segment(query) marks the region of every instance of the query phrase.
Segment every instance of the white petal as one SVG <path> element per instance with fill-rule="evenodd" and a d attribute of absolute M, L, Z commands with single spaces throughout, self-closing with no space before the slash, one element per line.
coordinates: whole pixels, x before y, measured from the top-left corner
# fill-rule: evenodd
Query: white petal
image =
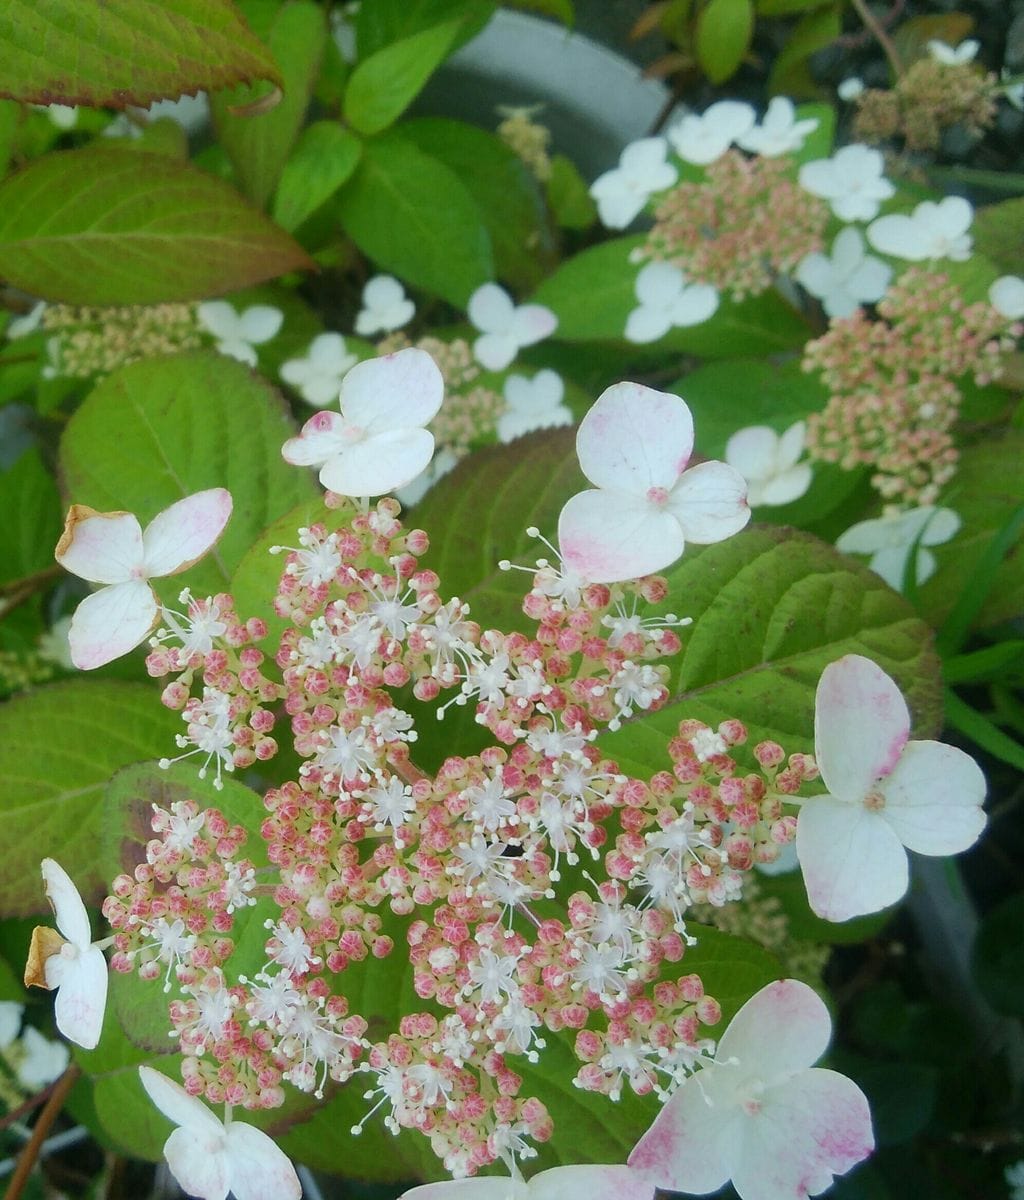
<path fill-rule="evenodd" d="M 812 252 L 803 258 L 794 272 L 794 279 L 813 296 L 819 299 L 823 299 L 835 290 L 836 283 L 836 272 L 831 258 L 819 252 Z"/>
<path fill-rule="evenodd" d="M 143 533 L 146 575 L 151 578 L 176 574 L 187 569 L 205 554 L 220 537 L 232 512 L 232 497 L 225 488 L 213 488 L 191 495 L 173 504 L 156 516 Z"/>
<path fill-rule="evenodd" d="M 855 270 L 857 266 L 864 258 L 865 250 L 863 238 L 859 230 L 854 226 L 846 226 L 836 237 L 831 248 L 831 259 L 837 272 L 845 278 Z"/>
<path fill-rule="evenodd" d="M 828 791 L 840 800 L 862 801 L 876 781 L 893 772 L 909 736 L 910 720 L 905 700 L 893 680 L 873 661 L 862 656 L 850 654 L 828 665 L 823 671 L 817 687 L 815 706 L 815 755 L 822 779 Z"/>
<path fill-rule="evenodd" d="M 249 342 L 240 338 L 221 340 L 217 342 L 216 348 L 219 353 L 251 367 L 256 368 L 258 361 L 257 352 Z"/>
<path fill-rule="evenodd" d="M 782 468 L 790 468 L 797 463 L 804 449 L 806 438 L 806 421 L 800 420 L 792 425 L 780 436 L 777 457 L 777 467 Z"/>
<path fill-rule="evenodd" d="M 881 519 L 869 519 L 855 524 L 843 532 L 836 540 L 836 548 L 843 553 L 870 554 L 888 543 L 888 533 L 892 522 Z"/>
<path fill-rule="evenodd" d="M 671 263 L 660 261 L 654 261 L 645 265 L 638 274 L 634 287 L 636 298 L 645 306 L 665 307 L 672 303 L 681 293 L 685 285 L 685 278 L 682 271 Z"/>
<path fill-rule="evenodd" d="M 868 565 L 879 576 L 895 591 L 901 591 L 909 559 L 912 552 L 912 545 L 908 543 L 897 545 L 886 545 L 872 555 Z M 924 582 L 921 558 L 925 551 L 919 551 L 916 567 L 917 584 Z"/>
<path fill-rule="evenodd" d="M 687 327 L 702 323 L 710 318 L 718 308 L 719 302 L 718 292 L 713 286 L 704 284 L 692 284 L 687 286 L 670 307 L 671 323 L 676 327 Z"/>
<path fill-rule="evenodd" d="M 818 916 L 836 923 L 881 910 L 902 898 L 908 886 L 908 869 L 906 853 L 897 835 L 879 813 L 869 811 L 861 804 L 844 802 L 829 796 L 810 797 L 801 807 L 798 819 L 796 845 L 810 906 Z"/>
<path fill-rule="evenodd" d="M 509 366 L 514 359 L 519 348 L 519 344 L 511 333 L 484 333 L 473 342 L 473 357 L 484 367 L 492 371 L 499 371 Z"/>
<path fill-rule="evenodd" d="M 881 260 L 867 255 L 847 280 L 847 287 L 860 303 L 875 303 L 883 297 L 892 277 L 892 268 Z"/>
<path fill-rule="evenodd" d="M 590 188 L 590 194 L 597 204 L 599 217 L 605 227 L 611 229 L 624 229 L 639 215 L 649 198 L 649 194 L 628 185 L 620 170 L 616 169 L 599 177 Z"/>
<path fill-rule="evenodd" d="M 141 580 L 107 586 L 87 597 L 81 602 L 73 615 L 68 637 L 72 661 L 78 669 L 89 670 L 102 666 L 127 653 L 141 643 L 157 622 L 159 610 L 156 598 L 150 586 Z"/>
<path fill-rule="evenodd" d="M 87 1049 L 93 1049 L 98 1043 L 103 1023 L 107 991 L 107 963 L 101 950 L 92 945 L 71 960 L 58 953 L 47 958 L 44 970 L 48 987 L 57 989 L 54 1011 L 57 1028 L 68 1040 Z"/>
<path fill-rule="evenodd" d="M 747 480 L 770 478 L 775 470 L 779 445 L 779 436 L 768 426 L 759 425 L 743 428 L 732 435 L 726 444 L 725 461 Z"/>
<path fill-rule="evenodd" d="M 654 1200 L 654 1185 L 640 1174 L 623 1165 L 581 1165 L 550 1168 L 532 1177 L 529 1182 L 529 1200 Z"/>
<path fill-rule="evenodd" d="M 742 1114 L 721 1076 L 733 1068 L 723 1067 L 700 1072 L 700 1076 L 687 1079 L 673 1094 L 629 1155 L 628 1164 L 662 1188 L 700 1194 L 716 1191 L 730 1179 L 731 1168 L 739 1150 L 742 1133 Z"/>
<path fill-rule="evenodd" d="M 589 582 L 613 582 L 642 576 L 665 569 L 683 553 L 684 541 L 679 524 L 669 513 L 658 510 L 645 501 L 624 493 L 608 491 L 587 491 L 570 498 L 560 514 L 558 530 L 559 547 L 564 561 Z"/>
<path fill-rule="evenodd" d="M 6 1049 L 18 1036 L 24 1012 L 24 1006 L 12 1001 L 0 1001 L 0 1050 Z"/>
<path fill-rule="evenodd" d="M 348 370 L 354 361 L 354 357 L 347 349 L 344 337 L 338 332 L 326 332 L 316 336 L 311 343 L 308 352 L 308 359 L 320 372 L 341 374 Z"/>
<path fill-rule="evenodd" d="M 310 379 L 314 377 L 316 369 L 310 357 L 286 360 L 281 366 L 279 370 L 280 377 L 291 386 L 300 389 L 305 386 Z"/>
<path fill-rule="evenodd" d="M 577 432 L 576 447 L 582 471 L 595 486 L 620 490 L 643 498 L 651 488 L 671 489 L 686 466 L 693 448 L 693 420 L 688 406 L 676 395 L 657 391 L 640 384 L 623 382 L 606 389 L 583 419 Z"/>
<path fill-rule="evenodd" d="M 478 288 L 470 297 L 467 308 L 467 315 L 472 325 L 483 333 L 508 333 L 513 319 L 514 307 L 511 297 L 503 288 L 494 283 L 487 283 Z"/>
<path fill-rule="evenodd" d="M 826 1052 L 831 1036 L 831 1019 L 823 1000 L 806 984 L 791 978 L 769 984 L 753 995 L 738 1011 L 721 1037 L 716 1053 L 719 1063 L 735 1057 L 738 1061 L 741 1074 L 755 1072 L 768 1089 L 813 1065 Z"/>
<path fill-rule="evenodd" d="M 200 1200 L 226 1200 L 229 1190 L 228 1164 L 224 1152 L 224 1131 L 221 1127 L 216 1133 L 188 1128 L 178 1128 L 171 1133 L 164 1146 L 164 1156 L 172 1174 L 185 1193 Z"/>
<path fill-rule="evenodd" d="M 376 312 L 385 311 L 398 304 L 402 303 L 406 298 L 403 286 L 395 277 L 388 275 L 377 275 L 368 280 L 362 291 L 362 301 L 365 307 Z"/>
<path fill-rule="evenodd" d="M 406 1190 L 398 1200 L 533 1200 L 527 1184 L 523 1180 L 515 1181 L 508 1178 L 483 1177 L 459 1179 L 423 1185 Z"/>
<path fill-rule="evenodd" d="M 109 584 L 127 582 L 143 560 L 143 543 L 141 526 L 133 514 L 125 512 L 101 513 L 82 505 L 72 505 L 67 514 L 64 530 L 55 551 L 55 559 L 69 571 L 88 581 Z"/>
<path fill-rule="evenodd" d="M 791 503 L 803 496 L 809 488 L 813 477 L 812 469 L 809 464 L 803 463 L 784 469 L 757 487 L 757 498 L 752 497 L 756 488 L 752 487 L 748 501 L 753 508 L 758 505 L 779 506 Z"/>
<path fill-rule="evenodd" d="M 212 335 L 218 339 L 231 341 L 239 337 L 240 325 L 238 314 L 232 305 L 225 301 L 218 300 L 201 303 L 196 310 L 199 323 Z"/>
<path fill-rule="evenodd" d="M 886 801 L 882 814 L 906 847 L 919 853 L 931 855 L 948 855 L 961 852 L 974 844 L 987 822 L 982 806 L 986 791 L 985 777 L 975 760 L 957 748 L 933 741 L 913 741 L 908 743 L 895 769 L 880 787 Z"/>
<path fill-rule="evenodd" d="M 70 1050 L 64 1042 L 49 1040 L 30 1024 L 25 1029 L 20 1041 L 23 1055 L 16 1065 L 16 1076 L 23 1086 L 34 1092 L 54 1082 L 66 1070 L 70 1060 Z"/>
<path fill-rule="evenodd" d="M 686 540 L 701 544 L 708 544 L 724 540 L 740 530 L 750 521 L 750 510 L 746 500 L 746 483 L 742 476 L 725 462 L 709 461 L 686 470 L 670 493 L 667 509 L 679 522 Z"/>
<path fill-rule="evenodd" d="M 732 100 L 723 100 L 710 105 L 703 114 L 702 119 L 706 126 L 714 129 L 716 133 L 731 141 L 737 139 L 751 129 L 756 121 L 756 113 L 752 106 L 744 102 Z"/>
<path fill-rule="evenodd" d="M 1012 320 L 1018 320 L 1024 317 L 1024 279 L 1016 276 L 1005 275 L 999 278 L 993 282 L 988 293 L 990 302 L 1000 314 Z"/>
<path fill-rule="evenodd" d="M 427 467 L 433 454 L 435 438 L 426 430 L 417 428 L 396 430 L 377 434 L 347 447 L 344 452 L 331 458 L 321 469 L 319 477 L 324 487 L 343 495 L 358 497 L 385 495 L 411 482 Z"/>
<path fill-rule="evenodd" d="M 252 344 L 261 344 L 272 339 L 279 331 L 283 322 L 283 313 L 275 307 L 266 305 L 255 305 L 247 308 L 239 317 L 239 332 L 241 339 Z"/>
<path fill-rule="evenodd" d="M 437 413 L 444 399 L 444 380 L 436 363 L 426 351 L 411 347 L 391 354 L 359 363 L 346 374 L 341 386 L 340 403 L 342 412 L 346 420 L 372 434 L 425 426 Z"/>
<path fill-rule="evenodd" d="M 954 537 L 961 527 L 962 522 L 957 514 L 953 510 L 946 508 L 935 508 L 932 512 L 923 529 L 920 540 L 922 545 L 931 546 L 945 543 Z"/>
<path fill-rule="evenodd" d="M 624 333 L 625 339 L 635 344 L 647 344 L 658 340 L 667 334 L 672 325 L 668 312 L 662 308 L 640 306 L 629 313 Z"/>
<path fill-rule="evenodd" d="M 535 304 L 525 304 L 517 307 L 514 311 L 510 331 L 520 347 L 532 345 L 553 333 L 559 321 L 553 311 L 543 305 Z"/>
<path fill-rule="evenodd" d="M 223 1136 L 224 1128 L 220 1120 L 202 1101 L 186 1092 L 183 1087 L 160 1072 L 145 1065 L 139 1065 L 139 1076 L 146 1093 L 161 1113 L 176 1125 L 198 1132 L 202 1131 L 212 1135 Z"/>
<path fill-rule="evenodd" d="M 506 444 L 528 433 L 536 430 L 563 427 L 574 423 L 573 413 L 567 408 L 559 405 L 545 410 L 521 410 L 510 409 L 499 417 L 496 428 L 501 442 Z"/>
<path fill-rule="evenodd" d="M 874 221 L 867 228 L 867 239 L 875 249 L 892 256 L 910 261 L 921 261 L 932 257 L 933 239 L 924 232 L 918 223 L 905 214 L 889 214 Z"/>
<path fill-rule="evenodd" d="M 733 1184 L 742 1200 L 777 1200 L 782 1197 L 804 1200 L 829 1188 L 835 1175 L 843 1174 L 869 1155 L 874 1146 L 870 1113 L 866 1098 L 854 1082 L 835 1072 L 814 1067 L 765 1095 L 762 1110 L 745 1121 L 743 1147 L 732 1173 Z"/>
<path fill-rule="evenodd" d="M 289 439 L 282 447 L 282 455 L 288 463 L 298 466 L 320 466 L 338 454 L 343 453 L 350 443 L 350 439 L 343 435 L 349 424 L 336 412 L 319 412 L 308 420 L 297 437 Z"/>
<path fill-rule="evenodd" d="M 46 894 L 54 912 L 56 927 L 63 937 L 81 950 L 87 949 L 91 942 L 91 931 L 87 910 L 75 885 L 61 866 L 52 858 L 44 858 L 40 864 Z"/>
<path fill-rule="evenodd" d="M 287 1156 L 266 1133 L 246 1123 L 234 1121 L 226 1130 L 226 1152 L 229 1188 L 236 1200 L 301 1200 L 302 1188 L 292 1163 Z"/>

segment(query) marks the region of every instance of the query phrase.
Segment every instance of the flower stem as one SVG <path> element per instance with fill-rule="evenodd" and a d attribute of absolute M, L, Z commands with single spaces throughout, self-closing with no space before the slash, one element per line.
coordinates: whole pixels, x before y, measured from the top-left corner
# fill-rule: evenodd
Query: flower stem
<path fill-rule="evenodd" d="M 866 27 L 876 39 L 883 50 L 897 78 L 903 75 L 904 67 L 893 42 L 885 30 L 868 7 L 866 0 L 849 0 Z"/>
<path fill-rule="evenodd" d="M 22 1151 L 3 1200 L 19 1200 L 34 1167 L 41 1148 L 53 1123 L 63 1107 L 67 1097 L 82 1072 L 77 1064 L 72 1063 L 56 1083 L 32 1130 L 32 1134 Z"/>

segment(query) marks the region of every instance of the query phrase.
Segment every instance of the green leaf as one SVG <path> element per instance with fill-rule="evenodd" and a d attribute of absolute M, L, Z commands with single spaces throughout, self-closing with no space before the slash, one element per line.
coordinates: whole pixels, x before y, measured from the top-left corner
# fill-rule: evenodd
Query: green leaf
<path fill-rule="evenodd" d="M 777 898 L 788 922 L 788 936 L 799 941 L 835 945 L 863 942 L 874 938 L 892 916 L 894 909 L 890 908 L 881 912 L 839 923 L 829 922 L 819 917 L 810 910 L 801 870 L 795 870 L 776 875 L 758 874 L 757 879 L 760 896 Z"/>
<path fill-rule="evenodd" d="M 258 110 L 259 104 L 273 89 L 265 85 L 220 91 L 211 98 L 211 109 L 219 139 L 233 164 L 242 191 L 259 207 L 264 207 L 272 194 L 303 122 L 318 70 L 327 34 L 325 13 L 308 0 L 289 0 L 274 13 L 266 41 L 281 67 L 283 96 L 270 110 L 238 115 L 231 109 L 253 106 Z"/>
<path fill-rule="evenodd" d="M 139 136 L 123 140 L 123 148 L 148 154 L 159 154 L 174 159 L 184 161 L 188 159 L 188 135 L 179 123 L 168 117 L 164 117 L 152 122 L 139 132 Z"/>
<path fill-rule="evenodd" d="M 0 958 L 0 1001 L 12 1001 L 20 1003 L 24 1002 L 25 996 L 25 990 L 19 977 L 5 959 Z"/>
<path fill-rule="evenodd" d="M 203 595 L 223 590 L 246 550 L 271 521 L 317 491 L 310 472 L 289 466 L 280 456 L 280 447 L 295 432 L 278 392 L 238 362 L 209 352 L 142 361 L 120 369 L 99 384 L 69 421 L 60 445 L 60 473 L 67 498 L 103 511 L 124 510 L 136 513 L 143 524 L 176 500 L 203 489 L 222 485 L 232 493 L 235 507 L 224 535 L 212 552 L 187 573 L 157 584 L 170 596 L 187 584 Z"/>
<path fill-rule="evenodd" d="M 362 149 L 361 142 L 338 122 L 324 120 L 315 122 L 304 129 L 282 172 L 273 204 L 273 217 L 287 231 L 292 232 L 342 186 L 356 169 Z"/>
<path fill-rule="evenodd" d="M 629 261 L 630 252 L 644 243 L 643 235 L 616 238 L 587 249 L 569 259 L 541 284 L 531 299 L 552 308 L 560 320 L 554 338 L 567 341 L 613 341 L 623 344 L 627 317 L 638 304 L 633 287 L 640 268 Z M 699 326 L 673 330 L 655 346 L 667 353 L 683 353 L 712 358 L 765 355 L 802 346 L 811 332 L 803 320 L 775 291 L 770 291 L 736 304 L 723 295 L 716 314 Z"/>
<path fill-rule="evenodd" d="M 597 208 L 589 193 L 588 185 L 571 159 L 564 155 L 556 154 L 551 157 L 551 174 L 546 186 L 547 200 L 557 224 L 566 229 L 583 230 L 591 228 L 597 220 Z"/>
<path fill-rule="evenodd" d="M 69 0 L 6 0 L 0 31 L 0 53 L 5 69 L 0 94 L 25 102 L 123 108 L 128 105 L 148 106 L 154 100 L 220 88 L 257 78 L 282 82 L 274 60 L 241 20 L 232 0 L 106 0 L 101 4 Z"/>
<path fill-rule="evenodd" d="M 722 83 L 737 71 L 746 54 L 753 31 L 754 14 L 751 0 L 710 0 L 697 18 L 695 42 L 696 57 L 704 73 L 712 83 Z"/>
<path fill-rule="evenodd" d="M 117 148 L 93 147 L 49 154 L 33 162 L 0 184 L 0 271 L 11 284 L 42 298 L 84 305 L 147 304 L 205 298 L 313 265 L 299 245 L 245 202 L 230 186 L 188 165 L 162 156 Z"/>
<path fill-rule="evenodd" d="M 381 132 L 396 120 L 418 94 L 430 76 L 447 55 L 461 26 L 461 20 L 444 22 L 389 44 L 358 63 L 351 75 L 345 92 L 343 109 L 346 120 L 360 133 L 370 135 Z"/>
<path fill-rule="evenodd" d="M 788 15 L 805 12 L 822 7 L 832 0 L 755 0 L 755 9 L 758 16 L 771 16 Z"/>
<path fill-rule="evenodd" d="M 21 117 L 21 107 L 18 103 L 11 101 L 0 101 L 0 178 L 6 175 L 13 149 L 16 134 Z"/>
<path fill-rule="evenodd" d="M 511 0 L 510 7 L 551 17 L 558 20 L 571 27 L 575 22 L 575 16 L 573 0 Z"/>
<path fill-rule="evenodd" d="M 990 754 L 1020 771 L 1024 771 L 1024 745 L 1006 734 L 986 716 L 969 705 L 951 690 L 947 689 L 945 705 L 946 715 L 952 726 Z"/>
<path fill-rule="evenodd" d="M 488 22 L 496 7 L 495 0 L 375 0 L 360 7 L 356 19 L 357 42 L 360 60 L 365 60 L 388 45 L 448 21 L 459 20 L 462 25 L 458 39 L 458 45 L 470 39 Z"/>
<path fill-rule="evenodd" d="M 394 273 L 410 285 L 425 289 L 462 308 L 475 288 L 495 278 L 491 244 L 481 214 L 467 187 L 454 172 L 393 132 L 367 143 L 357 171 L 340 195 L 339 213 L 343 227 L 363 253 L 382 269 Z"/>
<path fill-rule="evenodd" d="M 976 983 L 988 1002 L 998 1011 L 1011 1017 L 1024 1018 L 1024 975 L 1020 966 L 1024 952 L 1024 895 L 1016 894 L 1004 900 L 983 918 L 973 949 L 973 972 Z"/>
<path fill-rule="evenodd" d="M 833 3 L 830 7 L 806 13 L 796 25 L 774 62 L 769 78 L 769 90 L 771 94 L 780 94 L 797 97 L 812 97 L 822 94 L 823 90 L 815 81 L 809 70 L 808 60 L 814 53 L 835 41 L 841 33 L 841 18 L 839 5 Z"/>
<path fill-rule="evenodd" d="M 0 582 L 7 582 L 46 568 L 53 563 L 53 552 L 63 524 L 59 497 L 52 475 L 45 468 L 39 451 L 33 447 L 21 455 L 14 465 L 0 475 L 0 509 L 5 515 L 0 525 Z"/>
<path fill-rule="evenodd" d="M 478 206 L 491 239 L 497 276 L 519 290 L 532 289 L 555 263 L 556 254 L 537 184 L 521 160 L 496 136 L 466 123 L 438 118 L 425 118 L 406 122 L 402 125 L 402 136 L 446 166 L 463 181 Z"/>
<path fill-rule="evenodd" d="M 956 46 L 972 33 L 974 26 L 974 18 L 964 12 L 949 12 L 919 15 L 902 22 L 894 31 L 892 38 L 897 53 L 905 65 L 910 65 L 915 59 L 923 58 L 928 54 L 927 43 L 934 39 L 940 40 L 951 46 Z"/>
<path fill-rule="evenodd" d="M 1024 640 L 1012 639 L 991 645 L 979 650 L 943 659 L 943 679 L 948 684 L 988 682 L 996 681 L 1009 674 L 1015 674 L 1024 667 Z"/>
<path fill-rule="evenodd" d="M 929 1123 L 935 1106 L 939 1073 L 935 1068 L 912 1062 L 884 1063 L 864 1062 L 863 1066 L 852 1070 L 856 1081 L 868 1096 L 877 1141 L 880 1146 L 898 1145 L 909 1141 Z"/>
<path fill-rule="evenodd" d="M 1000 271 L 1015 272 L 1020 268 L 1020 250 L 1024 237 L 1024 197 L 1005 201 L 980 208 L 976 213 L 972 229 L 975 249 L 994 263 Z"/>
<path fill-rule="evenodd" d="M 153 687 L 105 681 L 78 679 L 41 688 L 7 702 L 0 710 L 0 776 L 5 780 L 0 796 L 0 816 L 4 829 L 4 870 L 0 879 L 0 913 L 17 916 L 47 910 L 39 869 L 40 860 L 47 855 L 57 858 L 89 902 L 106 893 L 97 848 L 100 833 L 103 790 L 112 772 L 128 763 L 159 757 L 173 750 L 173 737 L 180 727 L 180 716 L 163 708 Z"/>

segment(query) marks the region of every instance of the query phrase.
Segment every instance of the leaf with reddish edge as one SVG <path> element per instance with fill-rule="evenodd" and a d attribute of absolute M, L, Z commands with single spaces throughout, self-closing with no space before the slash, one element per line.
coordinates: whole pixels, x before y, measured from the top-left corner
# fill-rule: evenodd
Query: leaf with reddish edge
<path fill-rule="evenodd" d="M 0 272 L 9 283 L 44 299 L 84 305 L 150 304 L 201 299 L 231 291 L 292 271 L 316 266 L 296 242 L 251 206 L 228 184 L 169 157 L 112 147 L 90 147 L 42 156 L 0 184 Z"/>
<path fill-rule="evenodd" d="M 232 0 L 106 0 L 101 4 L 70 0 L 6 0 L 0 27 L 0 57 L 5 65 L 0 95 L 25 102 L 122 108 L 128 105 L 147 106 L 154 101 L 259 79 L 281 82 L 280 73 L 269 52 L 243 23 Z"/>

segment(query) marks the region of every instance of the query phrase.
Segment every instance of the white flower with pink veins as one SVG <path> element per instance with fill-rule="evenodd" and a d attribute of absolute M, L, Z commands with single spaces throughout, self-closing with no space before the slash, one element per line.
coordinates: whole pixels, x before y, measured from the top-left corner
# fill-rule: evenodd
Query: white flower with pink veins
<path fill-rule="evenodd" d="M 579 426 L 576 442 L 581 471 L 596 487 L 570 498 L 561 513 L 557 532 L 563 563 L 591 583 L 607 583 L 640 577 L 667 568 L 682 554 L 687 541 L 704 544 L 720 541 L 742 529 L 750 518 L 745 481 L 735 469 L 722 462 L 705 462 L 686 470 L 693 448 L 694 432 L 691 411 L 680 397 L 629 382 L 613 385 L 601 395 Z"/>
<path fill-rule="evenodd" d="M 581 1165 L 550 1168 L 525 1181 L 517 1172 L 511 1177 L 490 1177 L 459 1179 L 416 1187 L 402 1194 L 399 1200 L 654 1200 L 654 1185 L 626 1166 Z"/>
<path fill-rule="evenodd" d="M 630 1154 L 628 1164 L 660 1188 L 700 1194 L 715 1192 L 730 1180 L 742 1200 L 804 1200 L 831 1187 L 834 1176 L 846 1173 L 875 1147 L 867 1099 L 855 1083 L 839 1073 L 812 1065 L 824 1054 L 831 1036 L 831 1021 L 825 1004 L 808 985 L 794 980 L 781 980 L 764 987 L 741 1007 L 720 1039 L 714 1061 L 689 1077 L 675 1092 Z"/>
<path fill-rule="evenodd" d="M 902 898 L 908 887 L 907 849 L 931 856 L 955 854 L 972 846 L 985 826 L 985 779 L 976 762 L 961 750 L 932 740 L 909 740 L 910 718 L 906 703 L 892 679 L 873 660 L 849 654 L 825 668 L 817 688 L 815 714 L 815 757 L 828 794 L 809 798 L 801 806 L 797 827 L 796 846 L 811 908 L 822 918 L 838 922 L 885 908 Z"/>

